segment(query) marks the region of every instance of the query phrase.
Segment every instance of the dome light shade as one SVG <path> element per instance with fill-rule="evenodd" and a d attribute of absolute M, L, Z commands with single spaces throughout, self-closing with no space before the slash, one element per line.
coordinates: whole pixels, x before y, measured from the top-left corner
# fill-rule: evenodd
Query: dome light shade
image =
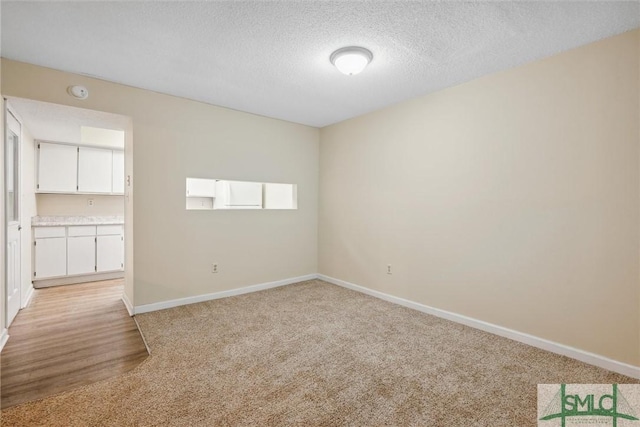
<path fill-rule="evenodd" d="M 363 71 L 366 66 L 370 63 L 373 57 L 372 53 L 367 49 L 360 47 L 345 47 L 334 51 L 330 57 L 331 63 L 341 72 L 346 75 L 356 75 Z"/>

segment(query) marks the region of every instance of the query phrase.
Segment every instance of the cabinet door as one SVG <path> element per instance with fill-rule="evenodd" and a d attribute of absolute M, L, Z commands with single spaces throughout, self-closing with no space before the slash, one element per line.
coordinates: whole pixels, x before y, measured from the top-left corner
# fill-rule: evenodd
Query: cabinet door
<path fill-rule="evenodd" d="M 119 194 L 124 194 L 124 176 L 125 172 L 124 159 L 124 152 L 120 151 L 113 151 L 113 157 L 112 180 L 112 192 Z"/>
<path fill-rule="evenodd" d="M 96 148 L 80 147 L 78 153 L 78 191 L 90 193 L 111 193 L 112 189 L 112 150 Z"/>
<path fill-rule="evenodd" d="M 38 175 L 37 192 L 53 192 L 76 193 L 77 187 L 78 148 L 73 146 L 41 142 L 38 145 Z"/>
<path fill-rule="evenodd" d="M 215 187 L 216 185 L 215 180 L 209 179 L 187 178 L 186 182 L 187 190 L 186 197 L 215 197 Z"/>
<path fill-rule="evenodd" d="M 100 272 L 120 270 L 123 270 L 124 254 L 124 250 L 123 239 L 121 235 L 109 235 L 105 236 L 97 236 L 97 271 Z"/>
<path fill-rule="evenodd" d="M 84 236 L 80 237 L 67 237 L 67 274 L 70 275 L 94 273 L 96 266 L 96 256 L 95 258 L 96 250 L 95 236 Z"/>
<path fill-rule="evenodd" d="M 262 209 L 262 183 L 250 182 L 228 181 L 229 189 L 228 194 L 229 200 L 228 205 L 235 209 Z"/>
<path fill-rule="evenodd" d="M 42 279 L 52 277 L 65 276 L 67 273 L 67 266 L 66 237 L 56 237 L 54 238 L 44 238 L 35 240 L 34 269 L 34 279 Z"/>

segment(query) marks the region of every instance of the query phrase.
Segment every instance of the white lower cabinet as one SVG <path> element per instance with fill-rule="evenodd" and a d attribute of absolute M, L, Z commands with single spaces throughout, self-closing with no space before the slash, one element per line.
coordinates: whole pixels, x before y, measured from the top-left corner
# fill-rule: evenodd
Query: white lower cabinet
<path fill-rule="evenodd" d="M 67 237 L 67 275 L 87 274 L 96 272 L 95 236 L 84 236 L 80 237 Z"/>
<path fill-rule="evenodd" d="M 96 226 L 38 227 L 34 227 L 35 244 L 34 259 L 34 280 L 120 271 L 124 270 L 124 252 L 123 225 L 99 225 Z"/>
<path fill-rule="evenodd" d="M 124 266 L 124 244 L 123 225 L 97 225 L 96 252 L 96 272 L 103 272 L 123 270 Z"/>
<path fill-rule="evenodd" d="M 98 236 L 96 244 L 96 260 L 97 272 L 102 272 L 122 270 L 123 268 L 123 241 L 121 235 L 107 235 L 103 236 Z"/>
<path fill-rule="evenodd" d="M 66 247 L 67 241 L 66 237 L 53 237 L 49 238 L 36 238 L 34 247 L 35 251 L 34 276 L 34 280 L 64 276 L 67 274 L 67 254 Z"/>
<path fill-rule="evenodd" d="M 95 273 L 96 269 L 95 243 L 96 235 L 96 226 L 83 225 L 85 226 L 71 226 L 67 227 L 67 275 L 74 275 Z"/>

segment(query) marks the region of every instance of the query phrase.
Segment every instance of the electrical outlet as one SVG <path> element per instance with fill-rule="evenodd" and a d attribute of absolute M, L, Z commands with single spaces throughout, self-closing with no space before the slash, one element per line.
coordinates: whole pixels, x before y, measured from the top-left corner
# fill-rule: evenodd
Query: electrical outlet
<path fill-rule="evenodd" d="M 218 271 L 218 264 L 214 263 L 213 265 L 212 263 L 211 272 L 213 273 L 217 273 Z"/>
<path fill-rule="evenodd" d="M 90 198 L 88 198 L 87 201 L 87 205 L 90 206 L 94 206 L 94 199 Z"/>
<path fill-rule="evenodd" d="M 392 267 L 391 265 L 387 265 L 387 274 L 391 275 L 392 273 Z"/>

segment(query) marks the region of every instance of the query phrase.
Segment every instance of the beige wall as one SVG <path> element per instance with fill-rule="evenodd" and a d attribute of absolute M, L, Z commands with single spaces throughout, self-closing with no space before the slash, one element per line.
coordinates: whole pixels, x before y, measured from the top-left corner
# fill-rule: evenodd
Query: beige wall
<path fill-rule="evenodd" d="M 124 149 L 124 131 L 109 129 L 86 126 L 81 126 L 80 131 L 82 145 L 83 144 Z"/>
<path fill-rule="evenodd" d="M 85 216 L 110 216 L 115 215 L 124 216 L 124 196 L 106 195 L 81 195 L 59 194 L 37 194 L 35 197 L 37 201 L 37 215 L 42 216 L 70 215 Z M 88 206 L 88 199 L 93 199 L 93 206 Z"/>
<path fill-rule="evenodd" d="M 319 272 L 331 277 L 533 335 L 634 365 L 640 365 L 639 319 L 639 114 L 638 47 L 640 31 L 634 31 L 365 115 L 321 130 L 319 241 Z M 386 275 L 386 265 L 392 264 L 393 275 Z"/>
<path fill-rule="evenodd" d="M 2 92 L 7 95 L 121 114 L 132 118 L 132 141 L 127 141 L 125 166 L 134 186 L 127 188 L 125 197 L 132 205 L 133 218 L 126 226 L 134 235 L 133 271 L 134 293 L 130 298 L 137 305 L 214 292 L 309 274 L 317 272 L 317 196 L 319 131 L 314 128 L 262 117 L 90 78 L 12 61 L 4 59 L 2 63 Z M 185 211 L 185 180 L 187 176 L 275 182 L 289 182 L 298 184 L 299 209 L 295 211 Z M 70 84 L 81 84 L 88 88 L 90 95 L 86 101 L 74 100 L 65 93 Z M 218 263 L 220 272 L 214 275 L 209 271 L 212 262 Z"/>

